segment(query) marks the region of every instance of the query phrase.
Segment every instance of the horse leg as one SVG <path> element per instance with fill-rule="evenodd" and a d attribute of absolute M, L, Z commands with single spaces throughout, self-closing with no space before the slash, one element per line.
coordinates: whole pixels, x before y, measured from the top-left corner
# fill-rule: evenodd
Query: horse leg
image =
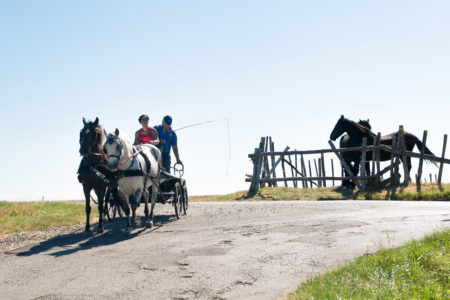
<path fill-rule="evenodd" d="M 348 187 L 348 186 L 350 182 L 348 179 L 344 179 L 343 181 L 342 179 L 342 182 L 341 186 L 345 188 Z M 344 167 L 344 173 L 345 177 L 348 177 L 349 175 L 346 169 Z M 346 160 L 344 161 L 348 164 L 347 165 L 351 166 L 351 161 Z"/>
<path fill-rule="evenodd" d="M 152 187 L 151 203 L 150 216 L 149 220 L 147 224 L 148 229 L 149 228 L 153 227 L 154 208 L 154 207 L 156 203 L 157 195 L 157 188 L 155 184 L 153 184 Z"/>
<path fill-rule="evenodd" d="M 104 227 L 103 208 L 103 204 L 105 196 L 105 188 L 101 188 L 96 188 L 95 191 L 97 195 L 98 199 L 98 204 L 99 218 L 98 233 L 102 233 L 104 231 Z"/>
<path fill-rule="evenodd" d="M 411 157 L 407 157 L 407 162 L 408 172 L 407 176 L 408 174 L 408 182 L 410 182 L 411 181 L 410 172 L 412 168 L 412 166 Z"/>
<path fill-rule="evenodd" d="M 351 172 L 353 173 L 353 176 L 357 176 L 359 171 L 359 169 L 360 161 L 356 160 L 357 161 L 353 161 L 353 164 L 348 164 Z M 348 180 L 347 188 L 354 189 L 356 186 L 353 180 Z M 347 175 L 350 176 L 350 174 Z"/>
<path fill-rule="evenodd" d="M 146 219 L 147 218 L 149 218 L 149 213 L 148 204 L 149 194 L 148 190 L 146 190 L 144 189 L 143 195 L 145 203 L 145 207 L 144 211 Z"/>
<path fill-rule="evenodd" d="M 366 176 L 371 174 L 370 165 L 370 161 L 367 161 L 366 164 L 366 168 L 365 166 L 366 172 Z"/>
<path fill-rule="evenodd" d="M 90 228 L 90 214 L 91 210 L 90 203 L 90 188 L 84 185 L 83 184 L 83 189 L 85 197 L 85 205 L 86 217 L 86 221 L 85 232 L 89 232 Z"/>
<path fill-rule="evenodd" d="M 123 193 L 122 194 L 123 206 L 123 210 L 126 216 L 126 224 L 125 233 L 129 233 L 131 226 L 130 212 L 129 197 Z"/>
<path fill-rule="evenodd" d="M 132 215 L 131 219 L 132 223 L 132 226 L 135 227 L 137 226 L 136 219 L 136 213 L 137 205 L 135 200 L 133 199 L 131 199 L 131 207 Z"/>
<path fill-rule="evenodd" d="M 136 226 L 137 226 L 136 217 L 136 210 L 139 206 L 140 200 L 141 202 L 142 191 L 143 190 L 139 189 L 134 193 L 131 203 L 132 211 L 132 217 L 133 225 Z"/>

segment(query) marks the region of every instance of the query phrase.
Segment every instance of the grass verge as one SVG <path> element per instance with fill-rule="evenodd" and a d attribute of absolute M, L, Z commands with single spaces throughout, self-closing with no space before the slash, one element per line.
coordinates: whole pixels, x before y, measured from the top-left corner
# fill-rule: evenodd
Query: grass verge
<path fill-rule="evenodd" d="M 20 232 L 41 230 L 52 227 L 67 226 L 85 224 L 85 205 L 80 203 L 60 202 L 8 202 L 0 201 L 0 236 Z M 91 205 L 91 221 L 98 217 L 98 212 L 95 205 Z"/>
<path fill-rule="evenodd" d="M 297 299 L 450 299 L 450 229 L 442 232 L 438 232 L 419 241 L 413 241 L 402 247 L 394 249 L 382 250 L 377 254 L 359 258 L 352 262 L 336 270 L 310 280 L 301 285 L 296 291 L 288 295 L 288 300 Z"/>
<path fill-rule="evenodd" d="M 335 187 L 311 189 L 285 188 L 278 187 L 274 188 L 261 188 L 258 193 L 254 195 L 250 195 L 245 191 L 238 192 L 226 195 L 198 196 L 190 196 L 189 200 L 195 202 L 216 201 L 220 202 L 233 201 L 256 201 L 299 200 L 343 200 L 347 199 L 360 200 L 435 200 L 446 201 L 450 200 L 450 184 L 445 184 L 440 187 L 435 184 L 423 184 L 419 193 L 415 184 L 411 184 L 408 186 L 376 186 L 368 187 L 364 193 L 357 189 L 351 190 L 339 187 Z"/>

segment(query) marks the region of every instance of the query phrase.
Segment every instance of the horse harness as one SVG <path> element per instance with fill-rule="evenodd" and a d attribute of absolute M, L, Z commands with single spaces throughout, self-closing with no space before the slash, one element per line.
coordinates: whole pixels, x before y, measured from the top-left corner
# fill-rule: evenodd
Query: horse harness
<path fill-rule="evenodd" d="M 133 154 L 129 157 L 123 162 L 118 164 L 123 164 L 127 162 L 132 158 L 132 161 L 129 168 L 125 170 L 121 170 L 117 171 L 117 180 L 124 177 L 145 176 L 144 182 L 144 186 L 145 186 L 148 178 L 153 179 L 149 176 L 151 165 L 150 161 L 148 157 L 139 145 L 135 146 L 137 147 L 133 147 Z M 120 162 L 120 156 L 122 155 L 123 145 L 119 140 L 117 136 L 109 136 L 106 142 L 107 143 L 111 144 L 115 142 L 119 147 L 119 155 L 108 155 L 108 157 L 116 157 Z M 144 160 L 146 165 L 145 172 L 143 171 L 144 169 L 140 161 L 137 161 L 139 165 L 139 169 L 131 169 L 135 162 L 138 155 L 142 156 Z"/>

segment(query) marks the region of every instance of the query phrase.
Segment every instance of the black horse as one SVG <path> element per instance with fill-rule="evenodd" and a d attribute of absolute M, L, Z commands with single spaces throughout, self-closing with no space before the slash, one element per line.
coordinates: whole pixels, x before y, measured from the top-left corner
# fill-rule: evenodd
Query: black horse
<path fill-rule="evenodd" d="M 90 214 L 91 210 L 90 203 L 90 193 L 93 188 L 98 198 L 99 224 L 98 232 L 103 232 L 104 228 L 103 222 L 104 220 L 104 207 L 103 205 L 108 186 L 108 177 L 112 176 L 110 172 L 107 169 L 100 166 L 106 162 L 106 155 L 104 154 L 102 145 L 103 133 L 99 124 L 98 118 L 93 122 L 87 122 L 83 117 L 83 122 L 84 126 L 80 133 L 80 146 L 79 153 L 83 156 L 78 171 L 78 181 L 82 184 L 86 203 L 86 224 L 85 231 L 88 232 L 90 228 Z"/>
<path fill-rule="evenodd" d="M 354 151 L 352 152 L 343 152 L 342 156 L 345 161 L 350 168 L 352 172 L 356 177 L 359 171 L 359 167 L 361 159 L 361 152 Z M 340 148 L 346 148 L 357 147 L 361 145 L 363 141 L 353 135 L 345 134 L 340 140 Z M 358 124 L 367 129 L 371 130 L 371 126 L 368 119 L 366 120 L 359 120 Z M 347 187 L 354 188 L 355 186 L 354 182 L 350 180 L 342 180 L 342 187 Z M 366 170 L 370 173 L 370 163 L 366 162 Z M 348 177 L 347 171 L 345 173 Z"/>
<path fill-rule="evenodd" d="M 354 147 L 362 146 L 362 140 L 366 136 L 368 145 L 372 145 L 376 136 L 370 129 L 346 118 L 342 115 L 336 124 L 329 138 L 334 141 L 344 133 L 347 133 L 352 141 Z M 422 142 L 413 134 L 406 132 L 404 132 L 406 151 L 412 151 L 415 145 L 418 147 L 419 151 L 422 151 Z M 354 152 L 346 152 L 351 154 L 342 153 L 348 156 L 345 160 L 359 156 L 359 161 L 355 158 L 356 163 L 351 167 L 351 171 L 357 174 L 361 158 L 361 152 L 358 151 Z M 380 144 L 385 145 L 392 146 L 393 142 L 393 138 L 399 135 L 399 131 L 381 137 Z M 380 161 L 387 161 L 391 159 L 391 153 L 384 151 L 380 151 Z M 409 173 L 411 169 L 411 159 L 409 156 L 406 162 L 402 161 L 403 163 L 407 163 L 408 173 L 407 175 L 409 180 Z M 372 161 L 372 152 L 367 152 L 367 161 Z M 426 146 L 424 153 L 427 154 L 434 155 Z"/>

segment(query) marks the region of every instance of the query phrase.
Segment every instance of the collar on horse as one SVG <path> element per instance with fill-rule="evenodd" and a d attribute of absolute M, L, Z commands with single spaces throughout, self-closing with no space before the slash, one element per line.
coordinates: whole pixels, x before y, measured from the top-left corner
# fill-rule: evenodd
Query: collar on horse
<path fill-rule="evenodd" d="M 133 153 L 127 158 L 124 161 L 120 162 L 120 158 L 122 155 L 123 145 L 117 136 L 113 136 L 109 136 L 106 143 L 110 144 L 115 143 L 119 146 L 119 155 L 112 154 L 107 157 L 116 157 L 119 161 L 119 165 L 123 165 L 131 159 L 133 160 L 129 167 L 125 170 L 118 170 L 119 177 L 145 176 L 149 175 L 151 165 L 147 155 L 143 152 L 140 146 L 133 147 Z M 144 171 L 139 161 L 138 160 L 139 165 L 139 169 L 131 169 L 134 164 L 135 159 L 140 153 L 146 164 L 146 169 L 144 173 Z"/>

